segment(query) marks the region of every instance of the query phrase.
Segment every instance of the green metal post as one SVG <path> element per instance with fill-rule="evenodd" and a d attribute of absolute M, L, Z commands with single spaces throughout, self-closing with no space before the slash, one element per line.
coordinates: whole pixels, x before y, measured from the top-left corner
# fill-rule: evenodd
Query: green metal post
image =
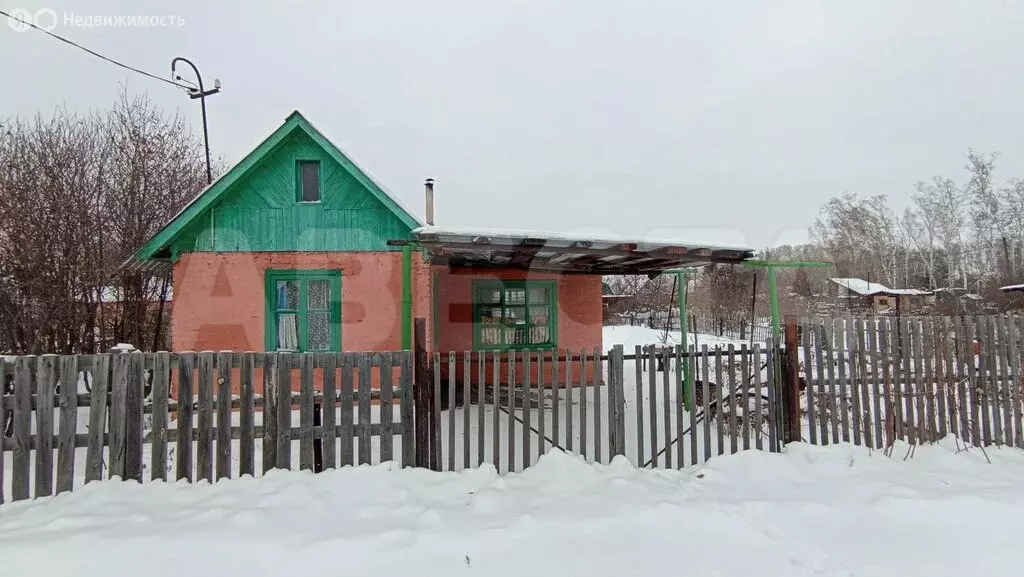
<path fill-rule="evenodd" d="M 412 314 L 412 244 L 406 244 L 402 246 L 403 261 L 402 274 L 402 305 L 401 309 L 402 321 L 401 333 L 402 337 L 402 348 L 405 350 L 412 350 L 412 325 L 413 321 Z"/>
<path fill-rule="evenodd" d="M 681 345 L 684 353 L 689 353 L 688 340 L 687 297 L 687 287 L 689 276 L 688 271 L 680 270 L 677 273 L 677 278 L 679 310 L 679 317 L 681 329 Z M 689 358 L 687 357 L 682 366 L 683 374 L 683 402 L 686 409 L 690 409 L 689 402 L 688 389 L 692 386 L 689 368 Z"/>
<path fill-rule="evenodd" d="M 769 266 L 767 271 L 768 279 L 768 290 L 769 294 L 772 326 L 772 331 L 774 346 L 777 346 L 780 341 L 781 329 L 779 306 L 777 291 L 776 266 Z"/>

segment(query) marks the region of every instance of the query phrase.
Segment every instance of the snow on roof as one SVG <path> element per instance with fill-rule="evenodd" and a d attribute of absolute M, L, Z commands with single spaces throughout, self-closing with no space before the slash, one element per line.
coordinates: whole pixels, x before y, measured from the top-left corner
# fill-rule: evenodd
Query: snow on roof
<path fill-rule="evenodd" d="M 999 288 L 1000 291 L 1007 292 L 1024 292 L 1024 284 L 1017 284 L 1013 285 L 1009 285 L 1005 286 Z"/>
<path fill-rule="evenodd" d="M 520 241 L 527 239 L 546 239 L 548 246 L 563 245 L 567 246 L 575 242 L 587 242 L 592 243 L 593 248 L 603 248 L 609 246 L 624 244 L 636 244 L 639 250 L 649 250 L 666 247 L 687 247 L 734 251 L 753 252 L 751 248 L 735 245 L 710 244 L 692 239 L 675 239 L 653 238 L 639 239 L 610 234 L 597 235 L 586 233 L 573 233 L 549 231 L 450 226 L 424 226 L 412 230 L 413 234 L 417 236 L 432 234 L 440 236 L 471 236 L 487 237 L 493 240 Z"/>
<path fill-rule="evenodd" d="M 930 292 L 918 289 L 893 289 L 879 283 L 874 283 L 857 278 L 831 278 L 830 281 L 845 288 L 849 291 L 863 296 L 882 295 L 890 295 L 919 296 L 931 294 Z"/>

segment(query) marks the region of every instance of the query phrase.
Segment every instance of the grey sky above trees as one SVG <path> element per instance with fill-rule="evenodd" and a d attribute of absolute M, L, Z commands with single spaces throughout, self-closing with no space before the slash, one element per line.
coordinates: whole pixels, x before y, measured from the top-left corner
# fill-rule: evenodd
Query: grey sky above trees
<path fill-rule="evenodd" d="M 598 231 L 762 245 L 804 239 L 823 202 L 842 193 L 886 195 L 897 214 L 910 204 L 916 181 L 932 182 L 932 175 L 962 178 L 966 150 L 999 152 L 999 181 L 1023 174 L 1024 2 L 927 0 L 838 2 L 749 0 L 697 2 L 407 0 L 267 2 L 60 0 L 0 0 L 2 7 L 48 8 L 77 15 L 178 15 L 185 25 L 163 28 L 75 28 L 60 24 L 55 31 L 147 71 L 165 74 L 174 55 L 194 58 L 209 82 L 220 76 L 226 90 L 208 101 L 213 153 L 233 163 L 297 107 L 405 202 L 421 212 L 423 177 L 436 177 L 438 221 L 445 224 Z M 15 32 L 0 22 L 0 50 L 5 62 L 0 116 L 50 114 L 58 105 L 82 112 L 109 107 L 126 83 L 129 93 L 146 92 L 159 107 L 182 111 L 199 131 L 199 106 L 171 87 L 120 70 L 33 31 Z"/>

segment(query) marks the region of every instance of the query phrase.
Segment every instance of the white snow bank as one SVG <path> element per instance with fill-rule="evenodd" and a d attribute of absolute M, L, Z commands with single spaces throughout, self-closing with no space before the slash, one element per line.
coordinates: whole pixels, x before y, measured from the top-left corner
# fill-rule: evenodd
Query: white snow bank
<path fill-rule="evenodd" d="M 628 353 L 637 345 L 666 345 L 674 346 L 681 343 L 681 332 L 677 330 L 667 332 L 663 329 L 653 329 L 639 326 L 619 325 L 603 326 L 602 345 L 605 350 L 609 349 L 615 345 L 621 344 Z M 699 347 L 706 344 L 710 349 L 716 346 L 726 347 L 731 343 L 737 348 L 744 344 L 750 345 L 750 341 L 697 333 L 689 333 L 689 344 Z"/>
<path fill-rule="evenodd" d="M 349 575 L 448 577 L 455 575 L 586 575 L 590 577 L 638 575 L 730 575 L 747 576 L 854 575 L 1017 576 L 1024 562 L 1018 531 L 1024 514 L 1024 452 L 1012 449 L 990 450 L 991 466 L 978 450 L 955 454 L 951 445 L 918 448 L 915 458 L 902 460 L 905 448 L 897 447 L 895 459 L 849 445 L 821 448 L 794 444 L 783 455 L 752 451 L 715 459 L 703 467 L 679 471 L 638 471 L 620 459 L 609 466 L 586 464 L 576 457 L 552 452 L 527 472 L 500 477 L 489 467 L 456 474 L 378 466 L 343 469 L 319 475 L 277 471 L 260 480 L 248 478 L 209 485 L 98 483 L 60 497 L 0 506 L 0 556 L 5 574 L 43 576 L 178 576 L 183 573 L 224 576 Z"/>

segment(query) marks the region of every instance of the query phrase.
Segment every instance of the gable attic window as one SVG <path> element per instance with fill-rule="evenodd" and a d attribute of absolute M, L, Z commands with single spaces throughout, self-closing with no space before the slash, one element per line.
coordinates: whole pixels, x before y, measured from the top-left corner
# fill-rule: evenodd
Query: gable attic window
<path fill-rule="evenodd" d="M 319 202 L 321 198 L 320 175 L 320 165 L 319 161 L 301 160 L 297 162 L 296 178 L 297 192 L 297 200 L 300 202 Z"/>

